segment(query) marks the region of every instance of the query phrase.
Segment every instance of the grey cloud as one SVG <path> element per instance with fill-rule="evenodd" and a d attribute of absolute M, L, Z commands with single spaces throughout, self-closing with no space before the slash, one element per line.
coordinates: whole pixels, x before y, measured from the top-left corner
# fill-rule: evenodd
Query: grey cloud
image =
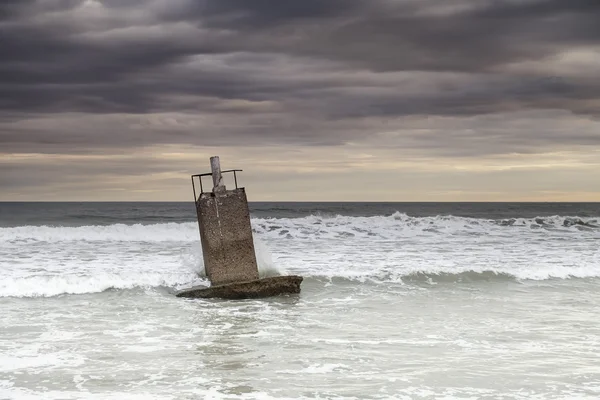
<path fill-rule="evenodd" d="M 173 6 L 162 10 L 161 17 L 173 20 L 185 20 L 199 22 L 211 27 L 236 30 L 261 30 L 292 23 L 316 20 L 326 23 L 331 19 L 335 19 L 344 16 L 353 16 L 362 11 L 368 11 L 369 7 L 362 0 L 313 0 L 299 1 L 257 0 L 250 2 L 243 0 L 205 0 L 201 1 L 191 0 L 175 1 Z M 370 3 L 376 7 L 380 0 L 375 0 Z"/>
<path fill-rule="evenodd" d="M 533 71 L 526 74 L 508 71 L 507 66 L 517 62 L 537 61 L 575 46 L 600 45 L 600 4 L 597 0 L 455 1 L 456 11 L 438 12 L 440 1 L 278 0 L 244 0 L 102 1 L 101 17 L 85 16 L 82 1 L 50 0 L 42 2 L 10 0 L 0 4 L 0 142 L 3 151 L 79 152 L 100 149 L 174 143 L 201 145 L 267 144 L 338 145 L 376 135 L 382 129 L 402 129 L 405 116 L 453 116 L 469 118 L 490 114 L 551 109 L 597 117 L 600 88 L 597 77 L 549 76 Z M 543 132 L 527 132 L 517 141 L 510 132 L 492 132 L 473 122 L 473 148 L 456 147 L 456 140 L 445 141 L 443 132 L 417 140 L 410 135 L 398 144 L 430 149 L 438 146 L 453 154 L 527 150 L 543 143 L 594 144 L 595 136 L 549 135 Z M 160 127 L 150 125 L 134 130 L 135 120 L 161 113 L 187 114 L 186 122 Z M 81 123 L 65 127 L 59 123 L 32 127 L 30 120 L 59 120 L 67 113 L 69 122 L 79 118 Z M 425 70 L 431 78 L 421 77 Z"/>

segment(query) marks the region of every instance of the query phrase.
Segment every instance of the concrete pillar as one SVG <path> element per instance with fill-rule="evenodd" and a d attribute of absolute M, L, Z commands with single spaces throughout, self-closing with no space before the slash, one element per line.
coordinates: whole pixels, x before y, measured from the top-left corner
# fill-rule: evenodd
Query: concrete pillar
<path fill-rule="evenodd" d="M 247 281 L 259 278 L 247 199 L 244 187 L 239 189 L 229 190 L 222 189 L 216 192 L 202 194 L 197 204 L 200 231 L 204 262 L 206 273 L 212 285 L 220 285 L 228 283 Z"/>
<path fill-rule="evenodd" d="M 215 297 L 231 299 L 254 298 L 299 293 L 302 277 L 298 276 L 282 276 L 260 279 L 256 259 L 248 204 L 244 188 L 237 188 L 233 190 L 227 190 L 223 182 L 220 166 L 219 157 L 211 157 L 211 174 L 192 175 L 192 183 L 194 177 L 202 178 L 202 176 L 212 175 L 214 191 L 202 193 L 196 201 L 196 205 L 206 274 L 211 283 L 210 287 L 194 287 L 177 293 L 177 297 L 198 298 L 210 298 Z"/>

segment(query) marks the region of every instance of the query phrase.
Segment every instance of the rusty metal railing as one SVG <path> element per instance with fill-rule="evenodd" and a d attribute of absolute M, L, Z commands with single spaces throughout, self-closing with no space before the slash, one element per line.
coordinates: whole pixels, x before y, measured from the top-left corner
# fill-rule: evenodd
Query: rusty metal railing
<path fill-rule="evenodd" d="M 199 198 L 196 194 L 195 181 L 194 177 L 195 179 L 197 176 L 200 186 L 200 196 L 204 193 L 209 193 L 203 191 L 202 177 L 208 176 L 212 176 L 212 171 L 211 173 L 197 174 L 191 175 L 193 189 L 194 197 L 195 202 L 197 202 Z M 222 175 L 224 173 L 228 173 L 233 172 L 235 185 L 235 188 L 238 189 L 237 177 L 236 172 L 241 172 L 244 170 L 238 169 L 231 169 L 233 170 L 229 170 L 221 171 Z"/>

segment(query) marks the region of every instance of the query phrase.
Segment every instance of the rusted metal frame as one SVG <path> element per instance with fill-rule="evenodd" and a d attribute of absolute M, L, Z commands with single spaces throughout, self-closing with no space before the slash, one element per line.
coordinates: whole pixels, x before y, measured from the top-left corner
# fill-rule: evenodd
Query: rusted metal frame
<path fill-rule="evenodd" d="M 202 174 L 195 174 L 191 176 L 192 178 L 192 182 L 194 190 L 194 197 L 196 202 L 197 200 L 195 188 L 194 177 L 198 177 L 200 184 L 200 194 L 204 194 L 202 182 L 202 177 L 207 176 L 212 176 L 212 173 L 206 173 Z M 229 170 L 221 171 L 221 173 L 226 173 L 233 172 L 236 189 L 238 189 L 237 178 L 236 172 L 241 172 L 244 170 L 238 169 L 231 169 L 233 170 Z"/>

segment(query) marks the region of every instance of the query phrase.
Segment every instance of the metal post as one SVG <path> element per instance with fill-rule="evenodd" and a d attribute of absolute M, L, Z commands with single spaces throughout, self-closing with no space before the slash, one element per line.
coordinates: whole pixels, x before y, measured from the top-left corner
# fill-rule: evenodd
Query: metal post
<path fill-rule="evenodd" d="M 220 166 L 220 161 L 218 155 L 210 158 L 211 169 L 213 181 L 213 193 L 222 192 L 226 190 L 222 177 Z"/>
<path fill-rule="evenodd" d="M 195 187 L 194 178 L 192 175 L 192 182 L 194 198 L 194 202 L 196 205 L 197 199 L 198 201 L 196 194 Z"/>

